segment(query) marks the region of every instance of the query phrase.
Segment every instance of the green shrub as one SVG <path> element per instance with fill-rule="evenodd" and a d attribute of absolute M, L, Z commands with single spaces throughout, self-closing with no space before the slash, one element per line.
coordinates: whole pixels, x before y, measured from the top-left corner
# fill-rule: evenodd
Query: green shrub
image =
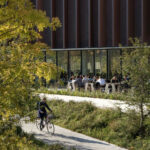
<path fill-rule="evenodd" d="M 68 128 L 77 132 L 81 133 L 97 138 L 101 140 L 104 140 L 109 142 L 129 149 L 144 150 L 149 150 L 150 148 L 150 126 L 149 128 L 150 121 L 145 122 L 147 133 L 144 137 L 140 137 L 139 134 L 140 119 L 139 114 L 133 111 L 129 111 L 128 113 L 124 113 L 119 109 L 114 110 L 112 109 L 100 109 L 94 106 L 90 103 L 84 102 L 77 103 L 70 101 L 72 102 L 54 101 L 56 100 L 48 102 L 54 112 L 56 116 L 55 123 L 63 127 Z"/>
<path fill-rule="evenodd" d="M 131 96 L 129 92 L 127 93 L 114 93 L 110 94 L 99 92 L 101 91 L 97 91 L 89 92 L 91 91 L 84 92 L 84 90 L 79 91 L 75 91 L 63 90 L 64 89 L 60 90 L 54 89 L 53 90 L 51 89 L 43 88 L 43 87 L 39 89 L 35 92 L 38 93 L 54 94 L 63 95 L 77 96 L 84 97 L 89 97 L 98 98 L 111 99 L 120 100 L 124 100 L 126 101 L 131 99 Z"/>

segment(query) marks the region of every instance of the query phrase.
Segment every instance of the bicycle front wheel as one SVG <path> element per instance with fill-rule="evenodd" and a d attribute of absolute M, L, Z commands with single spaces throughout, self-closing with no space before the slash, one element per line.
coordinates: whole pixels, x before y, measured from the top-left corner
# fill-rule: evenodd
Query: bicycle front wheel
<path fill-rule="evenodd" d="M 47 125 L 47 132 L 51 134 L 54 134 L 55 130 L 54 124 L 50 122 L 48 122 Z"/>

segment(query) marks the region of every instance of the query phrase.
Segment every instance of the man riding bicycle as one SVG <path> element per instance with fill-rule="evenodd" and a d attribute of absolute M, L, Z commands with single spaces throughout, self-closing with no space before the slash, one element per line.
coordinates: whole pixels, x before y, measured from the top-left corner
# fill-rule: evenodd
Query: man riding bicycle
<path fill-rule="evenodd" d="M 46 98 L 45 97 L 39 102 L 38 103 L 38 117 L 42 119 L 41 120 L 40 124 L 44 127 L 43 123 L 44 117 L 46 120 L 47 117 L 47 113 L 46 108 L 52 113 L 53 113 L 51 109 L 49 107 L 46 102 Z"/>

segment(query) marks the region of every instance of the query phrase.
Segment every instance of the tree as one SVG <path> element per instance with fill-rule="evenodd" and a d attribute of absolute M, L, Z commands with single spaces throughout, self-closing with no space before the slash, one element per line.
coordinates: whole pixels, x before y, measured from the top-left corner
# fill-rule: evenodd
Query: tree
<path fill-rule="evenodd" d="M 130 76 L 129 85 L 132 87 L 133 91 L 133 96 L 130 100 L 132 101 L 130 101 L 133 105 L 137 105 L 140 111 L 140 123 L 139 125 L 140 129 L 140 133 L 141 135 L 144 134 L 144 128 L 145 130 L 144 122 L 147 116 L 146 114 L 148 110 L 148 106 L 146 112 L 144 107 L 149 105 L 150 99 L 150 65 L 149 61 L 150 55 L 150 48 L 144 43 L 143 45 L 138 39 L 134 38 L 136 39 L 130 39 L 131 43 L 132 43 L 133 47 L 132 49 L 124 49 L 123 52 L 122 60 L 123 62 L 123 71 L 124 75 L 128 75 L 127 74 Z"/>
<path fill-rule="evenodd" d="M 26 139 L 20 140 L 22 139 L 15 134 L 17 130 L 16 125 L 19 120 L 14 117 L 18 113 L 22 118 L 29 112 L 33 109 L 34 104 L 35 106 L 35 101 L 33 101 L 33 97 L 31 89 L 36 74 L 39 78 L 42 77 L 49 79 L 56 75 L 56 66 L 51 63 L 47 63 L 43 62 L 43 54 L 42 49 L 48 49 L 47 45 L 39 41 L 42 37 L 40 33 L 45 29 L 49 27 L 53 30 L 61 26 L 60 22 L 58 18 L 52 18 L 51 20 L 47 17 L 45 13 L 40 10 L 35 10 L 33 4 L 28 0 L 1 0 L 0 3 L 0 86 L 0 147 L 3 149 L 20 149 L 28 143 Z"/>

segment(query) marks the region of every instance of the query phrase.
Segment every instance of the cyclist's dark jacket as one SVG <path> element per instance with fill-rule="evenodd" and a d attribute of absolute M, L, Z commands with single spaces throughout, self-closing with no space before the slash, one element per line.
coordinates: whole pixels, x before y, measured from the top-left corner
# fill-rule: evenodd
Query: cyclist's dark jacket
<path fill-rule="evenodd" d="M 38 102 L 38 110 L 42 111 L 42 112 L 46 113 L 46 108 L 50 111 L 52 111 L 49 107 L 45 102 Z"/>

